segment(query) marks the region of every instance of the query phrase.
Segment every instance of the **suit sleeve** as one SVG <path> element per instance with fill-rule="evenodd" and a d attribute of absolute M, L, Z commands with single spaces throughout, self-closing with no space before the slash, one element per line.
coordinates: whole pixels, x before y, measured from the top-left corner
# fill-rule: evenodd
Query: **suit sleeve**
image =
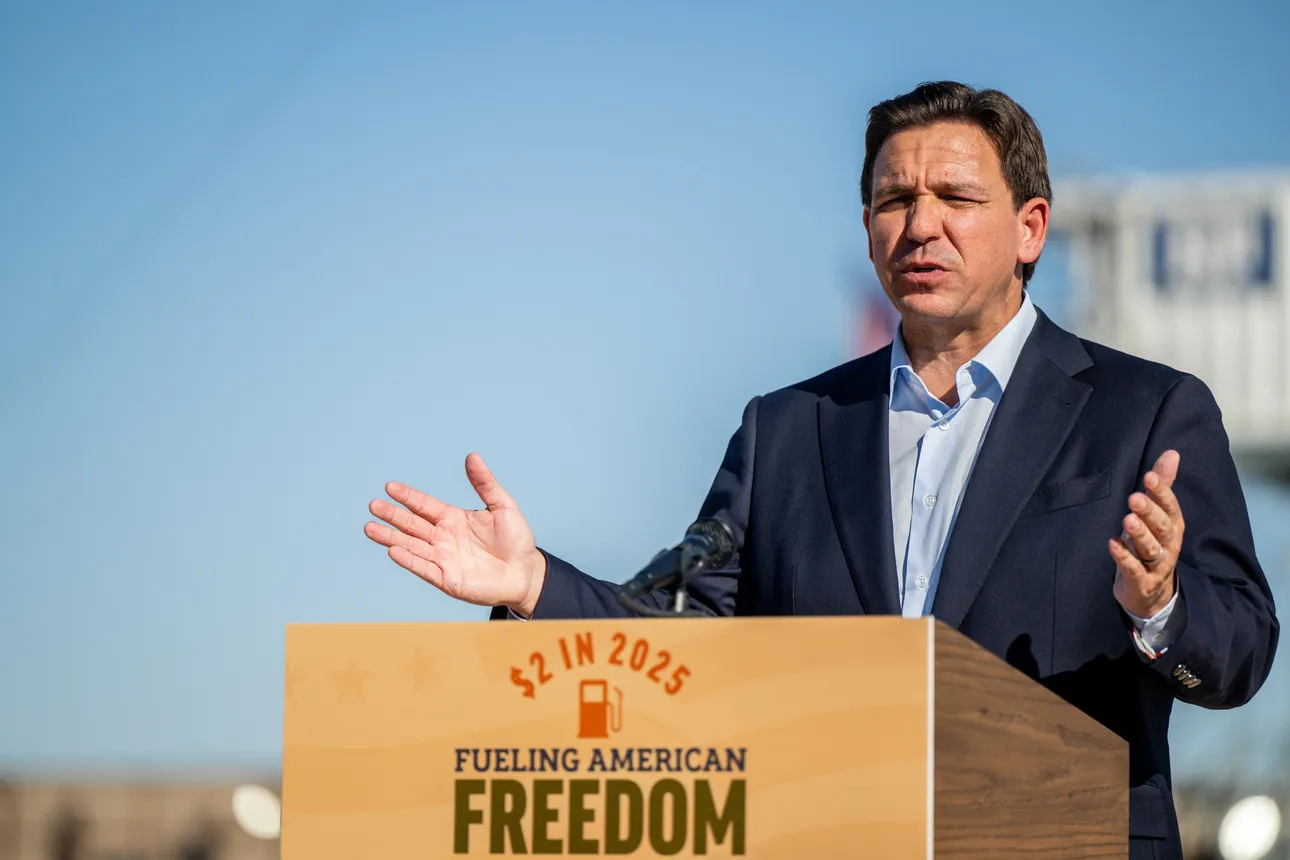
<path fill-rule="evenodd" d="M 745 408 L 741 424 L 730 440 L 720 467 L 699 512 L 699 517 L 720 517 L 729 524 L 734 534 L 736 550 L 729 563 L 722 569 L 703 573 L 691 582 L 689 588 L 691 608 L 713 616 L 733 615 L 742 564 L 746 562 L 745 548 L 749 520 L 758 405 L 760 397 L 752 399 Z M 592 577 L 551 553 L 541 549 L 547 560 L 546 578 L 532 618 L 539 619 L 626 617 L 633 614 L 617 602 L 618 585 Z M 655 593 L 645 598 L 648 603 L 661 608 L 669 597 L 664 593 Z M 504 620 L 511 617 L 505 607 L 492 609 L 491 620 Z"/>
<path fill-rule="evenodd" d="M 1184 614 L 1170 625 L 1178 631 L 1169 648 L 1149 664 L 1183 701 L 1212 709 L 1232 708 L 1250 701 L 1268 676 L 1278 642 L 1279 626 L 1269 586 L 1256 555 L 1245 501 L 1218 406 L 1207 386 L 1193 376 L 1184 376 L 1165 396 L 1150 434 L 1141 471 L 1145 472 L 1166 449 L 1177 449 L 1181 458 L 1174 489 L 1185 523 L 1183 542 L 1176 569 L 1180 598 L 1174 612 Z"/>

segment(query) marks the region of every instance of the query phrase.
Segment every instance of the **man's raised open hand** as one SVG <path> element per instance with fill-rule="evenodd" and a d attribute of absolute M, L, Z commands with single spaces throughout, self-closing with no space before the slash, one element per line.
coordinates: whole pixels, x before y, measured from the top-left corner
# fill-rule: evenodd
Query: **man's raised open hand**
<path fill-rule="evenodd" d="M 486 508 L 472 511 L 453 506 L 395 481 L 385 484 L 386 493 L 403 508 L 379 498 L 368 504 L 372 514 L 389 525 L 367 522 L 363 532 L 373 541 L 389 548 L 387 553 L 393 561 L 456 599 L 482 606 L 507 606 L 525 619 L 532 614 L 545 577 L 545 557 L 537 550 L 530 527 L 510 495 L 501 487 L 478 453 L 468 455 L 465 465 L 467 477 Z"/>
<path fill-rule="evenodd" d="M 1123 519 L 1123 536 L 1109 541 L 1109 551 L 1116 564 L 1116 575 L 1113 588 L 1114 597 L 1126 611 L 1140 618 L 1150 618 L 1166 606 L 1177 591 L 1175 566 L 1181 550 L 1185 521 L 1173 489 L 1180 465 L 1180 453 L 1171 449 L 1164 452 L 1144 478 L 1145 492 L 1135 492 L 1128 499 L 1129 512 Z"/>

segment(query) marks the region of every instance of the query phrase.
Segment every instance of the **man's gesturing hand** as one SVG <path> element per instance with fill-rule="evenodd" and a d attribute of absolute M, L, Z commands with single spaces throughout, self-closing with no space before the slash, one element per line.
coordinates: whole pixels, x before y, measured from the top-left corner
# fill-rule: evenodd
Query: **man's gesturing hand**
<path fill-rule="evenodd" d="M 1177 499 L 1172 490 L 1181 458 L 1175 449 L 1164 452 L 1144 478 L 1145 493 L 1136 491 L 1129 499 L 1130 512 L 1122 521 L 1129 543 L 1119 538 L 1111 539 L 1109 548 L 1117 567 L 1114 589 L 1114 597 L 1126 611 L 1141 618 L 1150 618 L 1166 606 L 1176 591 L 1175 565 L 1181 548 L 1185 523 Z"/>
<path fill-rule="evenodd" d="M 472 453 L 466 458 L 466 475 L 486 508 L 480 511 L 457 508 L 397 482 L 386 483 L 385 490 L 402 508 L 378 498 L 368 505 L 372 514 L 394 528 L 369 521 L 363 531 L 373 541 L 389 548 L 389 558 L 452 597 L 477 605 L 509 607 L 524 618 L 531 617 L 545 578 L 545 557 L 537 550 L 530 527 L 510 495 L 502 488 L 478 454 Z"/>

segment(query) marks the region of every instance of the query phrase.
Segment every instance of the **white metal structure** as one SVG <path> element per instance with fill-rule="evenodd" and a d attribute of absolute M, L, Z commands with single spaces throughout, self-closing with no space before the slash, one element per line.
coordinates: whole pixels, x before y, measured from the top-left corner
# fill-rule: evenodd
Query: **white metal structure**
<path fill-rule="evenodd" d="M 1211 387 L 1222 411 L 1235 455 L 1285 477 L 1290 471 L 1290 230 L 1290 172 L 1249 172 L 1167 176 L 1153 175 L 1055 182 L 1052 230 L 1069 242 L 1072 281 L 1071 324 L 1084 337 L 1193 373 Z"/>

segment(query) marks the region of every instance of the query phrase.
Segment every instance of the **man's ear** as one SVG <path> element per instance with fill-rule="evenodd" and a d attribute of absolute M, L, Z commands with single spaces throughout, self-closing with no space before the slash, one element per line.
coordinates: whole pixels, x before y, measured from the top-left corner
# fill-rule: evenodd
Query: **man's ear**
<path fill-rule="evenodd" d="M 872 240 L 870 230 L 870 207 L 864 206 L 862 213 L 862 219 L 866 234 L 866 241 L 869 261 L 873 262 Z"/>
<path fill-rule="evenodd" d="M 1038 260 L 1046 242 L 1049 224 L 1050 208 L 1048 201 L 1038 197 L 1025 202 L 1018 213 L 1018 223 L 1019 239 L 1018 262 L 1022 264 L 1033 263 Z"/>

